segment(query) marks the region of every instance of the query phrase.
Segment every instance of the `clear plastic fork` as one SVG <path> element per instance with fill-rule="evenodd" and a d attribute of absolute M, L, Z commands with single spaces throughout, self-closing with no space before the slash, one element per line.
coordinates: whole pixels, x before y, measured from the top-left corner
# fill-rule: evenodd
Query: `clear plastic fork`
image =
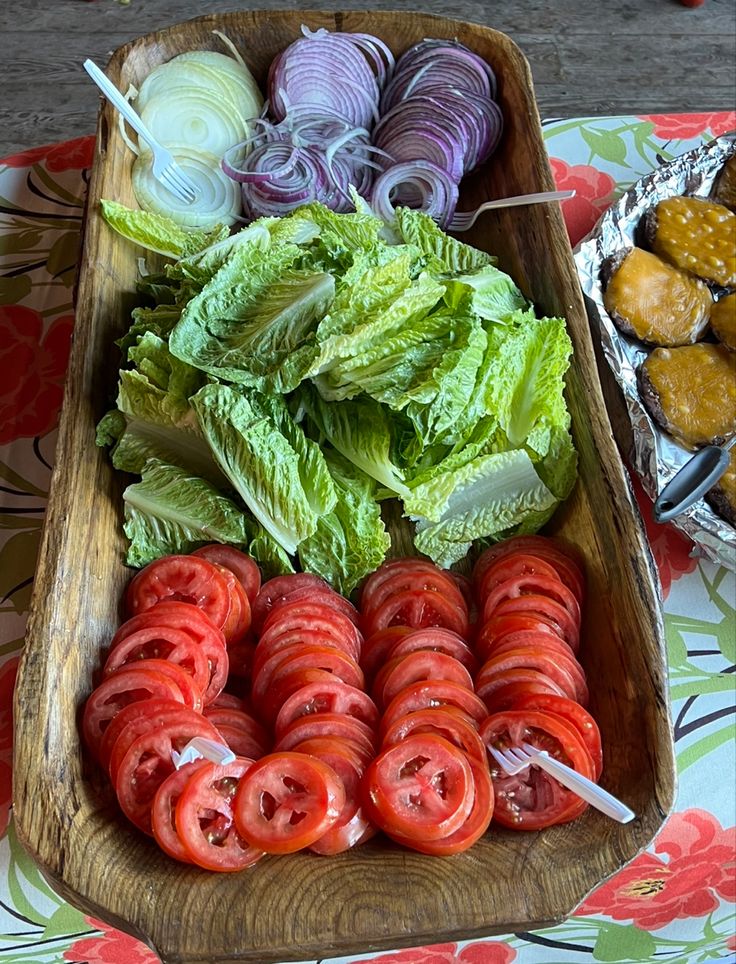
<path fill-rule="evenodd" d="M 110 102 L 121 114 L 130 125 L 149 146 L 153 156 L 152 174 L 175 196 L 184 203 L 192 204 L 198 196 L 197 186 L 175 161 L 172 153 L 157 141 L 126 99 L 92 60 L 86 59 L 83 65 L 85 70 Z"/>
<path fill-rule="evenodd" d="M 489 751 L 503 769 L 510 775 L 515 775 L 533 763 L 554 777 L 563 785 L 608 816 L 622 823 L 628 823 L 636 817 L 635 813 L 620 800 L 574 770 L 549 755 L 547 751 L 539 750 L 526 742 L 519 747 L 510 748 L 500 751 L 493 747 L 488 747 Z"/>
<path fill-rule="evenodd" d="M 566 190 L 562 191 L 544 192 L 497 199 L 483 203 L 473 212 L 456 212 L 453 217 L 448 229 L 455 232 L 460 232 L 468 230 L 473 226 L 479 215 L 488 210 L 509 207 L 551 202 L 564 200 L 575 196 L 575 190 Z"/>

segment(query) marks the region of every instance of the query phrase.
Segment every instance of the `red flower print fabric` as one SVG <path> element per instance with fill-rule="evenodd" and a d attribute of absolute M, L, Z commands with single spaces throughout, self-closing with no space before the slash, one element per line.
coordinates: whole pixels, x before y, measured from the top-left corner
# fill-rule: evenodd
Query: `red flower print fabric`
<path fill-rule="evenodd" d="M 644 853 L 588 897 L 578 910 L 576 916 L 602 914 L 617 921 L 627 920 L 643 930 L 656 930 L 678 919 L 704 916 L 717 909 L 721 900 L 736 901 L 736 826 L 725 831 L 713 815 L 703 810 L 691 809 L 671 817 L 655 841 L 654 853 Z"/>
<path fill-rule="evenodd" d="M 510 964 L 516 957 L 516 950 L 504 942 L 492 941 L 484 941 L 468 944 L 461 948 L 453 943 L 433 945 L 384 954 L 364 960 L 360 964 Z"/>
<path fill-rule="evenodd" d="M 694 138 L 702 134 L 703 130 L 709 130 L 714 136 L 718 136 L 736 128 L 736 112 L 725 113 L 721 112 L 708 115 L 696 114 L 648 115 L 639 118 L 654 124 L 654 134 L 658 137 L 669 140 Z"/>
<path fill-rule="evenodd" d="M 575 190 L 577 195 L 562 202 L 562 210 L 571 244 L 576 245 L 594 226 L 598 219 L 611 204 L 616 184 L 611 176 L 589 165 L 569 165 L 559 158 L 549 158 L 556 185 L 559 190 Z"/>
<path fill-rule="evenodd" d="M 3 163 L 10 167 L 25 167 L 44 160 L 47 171 L 54 173 L 58 173 L 69 170 L 83 169 L 91 166 L 93 161 L 95 137 L 91 135 L 86 135 L 75 139 L 58 144 L 46 145 L 3 158 Z"/>
<path fill-rule="evenodd" d="M 0 834 L 4 833 L 8 825 L 12 794 L 13 713 L 13 695 L 18 665 L 18 656 L 8 659 L 0 668 Z"/>
<path fill-rule="evenodd" d="M 56 425 L 63 395 L 63 387 L 74 320 L 72 314 L 55 319 L 44 336 L 42 317 L 38 312 L 20 305 L 0 306 L 0 444 L 6 444 L 18 438 L 44 435 Z"/>
<path fill-rule="evenodd" d="M 142 943 L 130 936 L 114 929 L 90 916 L 84 919 L 95 929 L 102 931 L 101 934 L 82 938 L 74 942 L 63 954 L 64 961 L 88 964 L 161 964 L 158 956 Z"/>

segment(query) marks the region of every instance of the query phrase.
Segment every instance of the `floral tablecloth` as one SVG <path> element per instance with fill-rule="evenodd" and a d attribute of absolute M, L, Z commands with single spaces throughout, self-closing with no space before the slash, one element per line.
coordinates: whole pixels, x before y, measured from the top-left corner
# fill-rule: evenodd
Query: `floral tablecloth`
<path fill-rule="evenodd" d="M 73 323 L 72 296 L 88 168 L 92 157 L 92 136 L 28 151 L 0 161 L 0 833 L 0 963 L 155 964 L 159 960 L 149 948 L 72 908 L 50 889 L 15 837 L 11 812 L 12 692 L 23 638 L 55 446 L 55 432 Z M 670 682 L 679 776 L 679 793 L 675 810 L 650 848 L 587 898 L 567 922 L 544 931 L 332 960 L 323 964 L 369 961 L 384 964 L 564 964 L 574 961 L 690 963 L 736 959 L 736 730 L 736 575 L 691 555 L 692 545 L 675 528 L 653 524 L 648 499 L 637 486 L 648 534 L 660 573 L 670 667 Z M 590 118 L 547 122 L 544 131 L 554 173 L 560 188 L 574 187 L 578 194 L 563 206 L 572 244 L 585 234 L 617 194 L 660 163 L 736 126 L 736 114 Z"/>

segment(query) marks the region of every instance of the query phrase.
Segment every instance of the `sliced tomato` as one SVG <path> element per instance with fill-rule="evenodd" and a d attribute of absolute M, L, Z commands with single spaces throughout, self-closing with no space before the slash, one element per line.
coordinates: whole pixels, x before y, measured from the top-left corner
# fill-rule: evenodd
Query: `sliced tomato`
<path fill-rule="evenodd" d="M 562 649 L 552 646 L 546 647 L 536 644 L 515 649 L 493 657 L 486 662 L 476 677 L 476 688 L 479 693 L 485 690 L 486 685 L 493 680 L 495 676 L 505 671 L 520 668 L 533 669 L 543 673 L 557 684 L 569 698 L 587 704 L 588 693 L 583 671 L 577 662 L 568 658 Z"/>
<path fill-rule="evenodd" d="M 559 628 L 549 619 L 540 614 L 522 612 L 501 616 L 495 615 L 484 622 L 475 639 L 474 647 L 481 661 L 486 659 L 495 643 L 505 636 L 519 632 L 546 632 L 557 637 L 562 638 Z"/>
<path fill-rule="evenodd" d="M 405 636 L 414 632 L 409 626 L 393 626 L 376 633 L 365 639 L 360 656 L 359 661 L 365 675 L 367 684 L 371 683 L 375 675 L 388 658 L 394 645 Z"/>
<path fill-rule="evenodd" d="M 497 713 L 514 708 L 517 699 L 528 694 L 537 694 L 550 695 L 556 698 L 567 699 L 563 696 L 558 697 L 551 687 L 556 686 L 543 674 L 538 674 L 538 679 L 517 679 L 511 682 L 506 682 L 491 691 L 484 701 L 488 709 L 489 714 Z"/>
<path fill-rule="evenodd" d="M 316 602 L 325 605 L 347 617 L 354 625 L 359 626 L 359 613 L 350 601 L 330 588 L 326 589 L 311 589 L 305 586 L 291 592 L 285 600 L 275 602 L 272 612 L 284 605 L 299 602 Z"/>
<path fill-rule="evenodd" d="M 380 730 L 381 737 L 397 719 L 417 710 L 448 705 L 456 707 L 464 712 L 479 725 L 487 715 L 485 704 L 473 692 L 458 684 L 446 681 L 424 681 L 411 685 L 396 696 L 386 708 L 381 721 Z"/>
<path fill-rule="evenodd" d="M 304 753 L 323 761 L 333 769 L 341 781 L 345 794 L 345 803 L 338 819 L 323 835 L 308 848 L 312 851 L 322 855 L 332 855 L 344 852 L 367 838 L 367 834 L 372 825 L 365 814 L 362 804 L 361 791 L 361 779 L 366 765 L 361 757 L 348 745 L 337 740 L 323 738 L 310 740 L 300 744 L 297 752 Z"/>
<path fill-rule="evenodd" d="M 437 591 L 424 589 L 408 589 L 391 595 L 378 607 L 363 617 L 363 626 L 365 635 L 370 636 L 382 629 L 397 625 L 405 625 L 415 629 L 434 627 L 443 627 L 454 631 L 464 638 L 468 635 L 469 625 L 467 608 Z"/>
<path fill-rule="evenodd" d="M 559 716 L 575 727 L 579 733 L 591 756 L 593 762 L 596 781 L 601 777 L 603 763 L 601 734 L 595 719 L 578 703 L 569 699 L 548 694 L 526 692 L 515 697 L 509 708 L 522 711 L 529 709 L 539 710 Z"/>
<path fill-rule="evenodd" d="M 251 609 L 249 600 L 244 587 L 231 570 L 226 567 L 216 564 L 227 583 L 230 601 L 229 613 L 221 628 L 228 648 L 241 642 L 246 639 L 251 625 Z"/>
<path fill-rule="evenodd" d="M 377 675 L 372 692 L 373 698 L 379 708 L 387 706 L 396 695 L 413 683 L 429 680 L 448 680 L 473 691 L 473 680 L 465 667 L 457 659 L 444 653 L 428 650 L 417 650 L 405 655 L 394 656 Z"/>
<path fill-rule="evenodd" d="M 240 834 L 234 820 L 233 802 L 242 780 L 253 764 L 252 760 L 238 757 L 235 761 L 222 765 L 209 762 L 192 774 L 176 805 L 175 820 L 177 833 L 192 862 L 205 869 L 223 872 L 237 872 L 253 865 L 264 855 L 263 850 L 252 845 Z"/>
<path fill-rule="evenodd" d="M 587 803 L 545 772 L 533 764 L 511 777 L 493 758 L 488 757 L 495 794 L 494 819 L 504 826 L 514 829 L 537 830 L 574 819 L 586 809 Z M 481 727 L 480 735 L 487 747 L 500 750 L 528 743 L 541 750 L 590 779 L 594 779 L 594 766 L 589 752 L 575 728 L 559 716 L 536 710 L 511 710 L 489 716 Z"/>
<path fill-rule="evenodd" d="M 375 731 L 378 724 L 379 714 L 375 704 L 365 692 L 334 678 L 329 681 L 311 683 L 295 691 L 281 706 L 275 724 L 275 739 L 279 740 L 297 718 L 321 713 L 337 713 L 355 717 Z"/>
<path fill-rule="evenodd" d="M 310 573 L 296 573 L 275 577 L 263 584 L 252 606 L 252 624 L 257 633 L 261 632 L 264 622 L 275 605 L 284 602 L 290 594 L 300 589 L 305 588 L 311 591 L 330 591 L 329 584 L 323 579 Z"/>
<path fill-rule="evenodd" d="M 559 539 L 538 535 L 529 535 L 510 538 L 486 549 L 477 560 L 473 570 L 473 582 L 477 590 L 481 587 L 484 576 L 491 563 L 503 556 L 518 552 L 525 554 L 532 554 L 552 564 L 557 571 L 560 578 L 575 595 L 581 606 L 583 602 L 585 586 L 583 562 L 578 551 L 573 547 Z"/>
<path fill-rule="evenodd" d="M 275 750 L 292 750 L 304 741 L 317 737 L 333 737 L 346 740 L 354 740 L 366 752 L 372 756 L 375 752 L 376 736 L 372 728 L 354 717 L 336 713 L 321 712 L 295 719 L 283 733 L 277 742 Z"/>
<path fill-rule="evenodd" d="M 337 633 L 312 630 L 303 630 L 295 629 L 260 640 L 256 647 L 253 659 L 252 674 L 254 678 L 259 674 L 266 661 L 277 652 L 292 647 L 313 646 L 322 647 L 327 646 L 339 649 L 357 663 L 360 653 L 353 639 L 349 639 Z"/>
<path fill-rule="evenodd" d="M 468 817 L 472 807 L 474 794 L 472 769 L 465 754 L 451 743 L 434 734 L 413 734 L 401 742 L 383 749 L 367 769 L 364 778 L 363 789 L 368 815 L 381 829 L 412 839 L 434 840 L 445 837 L 459 829 Z"/>
<path fill-rule="evenodd" d="M 184 602 L 163 602 L 157 604 L 151 609 L 127 620 L 116 633 L 111 643 L 111 652 L 115 650 L 127 637 L 140 630 L 155 628 L 161 629 L 160 639 L 165 643 L 166 635 L 164 629 L 182 630 L 190 635 L 204 653 L 209 669 L 209 681 L 203 690 L 203 701 L 206 706 L 222 691 L 227 680 L 229 666 L 224 637 L 220 629 L 214 626 L 204 613 L 194 605 Z M 150 649 L 146 648 L 145 657 L 171 658 L 171 654 L 164 649 Z M 186 661 L 180 661 L 185 668 L 189 668 Z"/>
<path fill-rule="evenodd" d="M 251 695 L 254 705 L 260 709 L 267 698 L 273 696 L 272 687 L 279 676 L 305 669 L 321 669 L 336 675 L 352 685 L 364 686 L 364 678 L 359 666 L 351 657 L 337 647 L 317 646 L 305 646 L 297 642 L 283 649 L 278 649 L 258 668 L 253 677 Z"/>
<path fill-rule="evenodd" d="M 141 659 L 141 660 L 124 665 L 122 669 L 115 672 L 120 672 L 128 669 L 147 670 L 163 674 L 175 682 L 181 692 L 184 705 L 200 713 L 203 707 L 202 696 L 202 691 L 193 678 L 182 666 L 167 659 Z"/>
<path fill-rule="evenodd" d="M 232 693 L 223 691 L 215 699 L 208 707 L 207 710 L 222 708 L 228 708 L 241 710 L 248 713 L 248 704 L 246 700 Z"/>
<path fill-rule="evenodd" d="M 106 728 L 103 733 L 102 739 L 99 745 L 98 758 L 102 767 L 109 772 L 109 763 L 112 750 L 119 736 L 129 723 L 154 716 L 162 710 L 177 713 L 181 710 L 183 704 L 177 700 L 154 698 L 129 704 L 119 711 Z"/>
<path fill-rule="evenodd" d="M 210 669 L 205 651 L 186 631 L 163 627 L 151 626 L 139 629 L 118 642 L 111 651 L 103 668 L 103 675 L 109 676 L 126 666 L 135 665 L 140 661 L 163 660 L 179 666 L 192 678 L 197 688 L 203 693 L 207 689 L 210 679 Z"/>
<path fill-rule="evenodd" d="M 203 759 L 199 759 L 184 765 L 169 774 L 156 791 L 151 808 L 151 821 L 153 834 L 160 847 L 170 856 L 184 863 L 193 863 L 180 839 L 175 826 L 175 807 L 191 775 L 208 762 Z"/>
<path fill-rule="evenodd" d="M 318 683 L 328 685 L 335 681 L 335 676 L 326 670 L 311 668 L 307 668 L 283 674 L 277 680 L 272 682 L 267 695 L 258 707 L 261 718 L 272 728 L 283 705 L 292 695 L 306 686 Z"/>
<path fill-rule="evenodd" d="M 261 575 L 259 566 L 252 557 L 232 546 L 214 543 L 195 550 L 191 555 L 197 555 L 226 568 L 233 572 L 244 588 L 251 606 L 260 590 L 261 584 Z"/>
<path fill-rule="evenodd" d="M 362 773 L 375 756 L 375 750 L 367 749 L 366 745 L 352 738 L 333 736 L 313 736 L 292 747 L 293 751 L 320 756 L 316 749 L 338 749 L 342 752 L 349 754 L 350 758 L 354 760 Z"/>
<path fill-rule="evenodd" d="M 237 708 L 221 707 L 207 707 L 203 715 L 214 724 L 223 737 L 229 748 L 239 756 L 256 759 L 266 754 L 269 750 L 270 740 L 265 728 L 252 716 L 246 712 Z"/>
<path fill-rule="evenodd" d="M 506 634 L 496 641 L 485 651 L 484 662 L 507 651 L 527 646 L 554 649 L 563 654 L 569 659 L 576 661 L 576 655 L 570 646 L 560 637 L 552 633 L 528 630 Z"/>
<path fill-rule="evenodd" d="M 180 752 L 192 738 L 201 737 L 218 740 L 217 730 L 200 715 L 182 707 L 179 721 L 169 720 L 165 725 L 150 728 L 135 739 L 128 748 L 119 764 L 114 784 L 119 804 L 124 813 L 133 824 L 147 834 L 152 834 L 151 809 L 155 793 L 166 778 L 175 768 L 171 758 L 172 751 Z M 124 734 L 117 739 L 119 744 Z"/>
<path fill-rule="evenodd" d="M 566 610 L 571 620 L 579 629 L 581 618 L 580 607 L 573 593 L 555 577 L 550 578 L 536 573 L 527 573 L 510 577 L 496 584 L 486 596 L 483 607 L 483 622 L 487 620 L 496 612 L 501 602 L 530 596 L 546 596 L 553 600 Z"/>
<path fill-rule="evenodd" d="M 415 711 L 397 719 L 384 733 L 382 747 L 397 743 L 414 733 L 435 733 L 461 749 L 470 757 L 474 757 L 485 764 L 486 760 L 486 749 L 478 734 L 474 720 L 455 708 L 444 706 Z"/>
<path fill-rule="evenodd" d="M 558 633 L 576 653 L 579 648 L 580 623 L 573 618 L 566 608 L 548 596 L 536 594 L 529 594 L 505 599 L 498 604 L 494 611 L 494 615 L 500 616 L 523 613 L 541 615 L 550 620 L 557 628 Z"/>
<path fill-rule="evenodd" d="M 551 564 L 536 556 L 520 552 L 516 552 L 501 556 L 491 563 L 484 574 L 482 582 L 477 592 L 482 602 L 496 586 L 510 578 L 522 575 L 538 575 L 560 581 L 556 569 Z"/>
<path fill-rule="evenodd" d="M 217 729 L 201 715 L 181 705 L 171 706 L 169 701 L 160 700 L 158 706 L 149 710 L 145 715 L 133 714 L 125 726 L 117 732 L 117 736 L 109 751 L 108 771 L 112 783 L 115 787 L 122 761 L 130 747 L 138 738 L 147 733 L 170 726 L 181 727 L 191 726 L 196 729 L 201 722 L 201 732 L 195 732 L 194 736 L 205 736 L 216 741 L 220 738 Z"/>
<path fill-rule="evenodd" d="M 477 671 L 478 667 L 477 659 L 468 645 L 456 632 L 443 628 L 431 628 L 410 631 L 404 638 L 398 639 L 389 654 L 391 658 L 407 654 L 419 650 L 431 650 L 451 656 L 458 660 L 468 671 L 472 675 Z"/>
<path fill-rule="evenodd" d="M 505 688 L 512 684 L 526 684 L 534 687 L 538 690 L 555 695 L 567 697 L 571 687 L 573 687 L 571 679 L 567 690 L 544 673 L 532 668 L 519 666 L 496 672 L 492 677 L 476 685 L 476 693 L 490 711 Z"/>
<path fill-rule="evenodd" d="M 237 677 L 248 682 L 252 676 L 256 645 L 252 637 L 249 635 L 239 643 L 231 644 L 227 648 L 228 662 L 228 673 L 229 677 Z"/>
<path fill-rule="evenodd" d="M 314 844 L 338 821 L 345 804 L 345 791 L 335 771 L 321 760 L 302 754 L 287 752 L 278 752 L 266 756 L 255 762 L 241 780 L 234 802 L 235 823 L 242 836 L 255 846 L 269 853 L 291 853 Z"/>
<path fill-rule="evenodd" d="M 450 599 L 459 607 L 467 609 L 467 604 L 456 582 L 449 574 L 432 565 L 411 565 L 400 566 L 396 565 L 385 570 L 379 577 L 376 573 L 366 584 L 361 597 L 361 612 L 364 619 L 380 608 L 386 600 L 397 593 L 409 590 L 423 590 L 429 592 L 436 592 Z"/>
<path fill-rule="evenodd" d="M 481 762 L 474 757 L 469 757 L 468 761 L 473 775 L 474 794 L 473 805 L 469 815 L 461 827 L 453 833 L 437 840 L 415 839 L 401 837 L 395 834 L 389 834 L 396 841 L 419 852 L 434 856 L 449 856 L 466 851 L 481 838 L 488 828 L 492 820 L 494 808 L 494 791 L 487 763 L 484 758 Z"/>
<path fill-rule="evenodd" d="M 134 576 L 126 591 L 126 609 L 130 617 L 144 612 L 161 602 L 186 602 L 202 610 L 216 628 L 221 629 L 226 622 L 230 609 L 230 595 L 227 582 L 220 568 L 200 557 L 189 555 L 167 555 L 150 563 Z"/>
<path fill-rule="evenodd" d="M 176 681 L 161 673 L 145 669 L 141 670 L 132 667 L 128 669 L 122 669 L 107 678 L 91 693 L 86 702 L 82 718 L 82 732 L 85 743 L 99 759 L 100 753 L 100 745 L 105 731 L 114 717 L 128 704 L 155 699 L 164 699 L 184 705 L 184 698 Z"/>
<path fill-rule="evenodd" d="M 365 579 L 359 593 L 360 609 L 364 612 L 375 608 L 375 602 L 385 583 L 392 580 L 401 579 L 408 574 L 426 575 L 430 578 L 435 575 L 448 579 L 452 578 L 447 570 L 442 570 L 429 559 L 421 557 L 399 557 L 384 561 L 378 568 Z"/>
<path fill-rule="evenodd" d="M 338 639 L 350 640 L 360 654 L 362 647 L 363 637 L 356 625 L 344 614 L 321 601 L 299 600 L 295 602 L 285 602 L 270 614 L 263 625 L 259 643 L 266 643 L 272 638 L 293 631 L 315 630 L 334 635 Z"/>

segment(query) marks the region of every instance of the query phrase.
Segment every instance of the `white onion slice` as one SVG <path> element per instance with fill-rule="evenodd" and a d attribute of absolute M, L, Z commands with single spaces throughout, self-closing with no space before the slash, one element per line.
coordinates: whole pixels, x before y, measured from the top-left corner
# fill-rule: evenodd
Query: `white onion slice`
<path fill-rule="evenodd" d="M 190 205 L 181 201 L 166 188 L 152 173 L 152 156 L 149 150 L 139 156 L 134 163 L 132 171 L 132 184 L 138 202 L 141 208 L 170 218 L 182 226 L 197 229 L 210 228 L 217 224 L 232 224 L 238 219 L 241 208 L 240 192 L 236 183 L 225 175 L 220 166 L 219 158 L 211 153 L 194 149 L 187 145 L 168 145 L 179 165 L 195 183 L 198 193 L 196 201 Z"/>
<path fill-rule="evenodd" d="M 229 147 L 244 140 L 247 136 L 247 124 L 230 98 L 216 94 L 207 89 L 192 85 L 186 87 L 178 86 L 169 93 L 162 92 L 151 98 L 140 112 L 141 118 L 159 142 L 167 146 L 174 144 L 185 144 L 193 148 L 222 156 Z"/>

